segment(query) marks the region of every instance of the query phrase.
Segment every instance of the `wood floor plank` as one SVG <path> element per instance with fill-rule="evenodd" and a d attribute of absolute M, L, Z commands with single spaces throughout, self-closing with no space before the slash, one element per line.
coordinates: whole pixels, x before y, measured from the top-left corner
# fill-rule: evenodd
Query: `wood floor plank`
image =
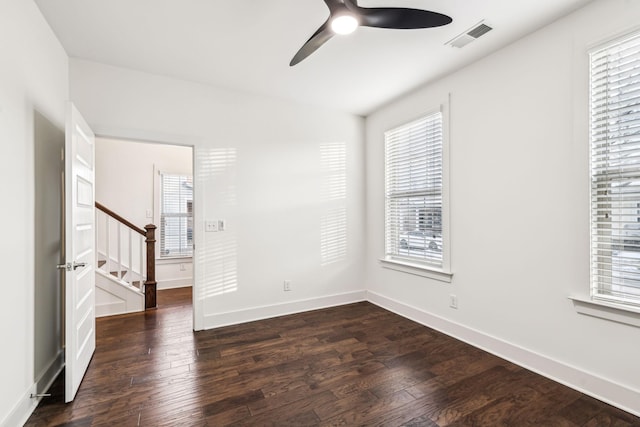
<path fill-rule="evenodd" d="M 561 426 L 640 426 L 640 419 L 445 335 L 365 302 L 193 333 L 192 328 L 191 289 L 158 291 L 158 308 L 148 312 L 96 319 L 97 349 L 74 402 L 65 405 L 63 375 L 58 378 L 50 390 L 53 396 L 42 401 L 27 422 L 27 426 L 186 426 L 262 425 L 285 426 L 347 425 L 414 426 Z"/>
<path fill-rule="evenodd" d="M 403 390 L 381 399 L 377 399 L 363 402 L 350 410 L 337 415 L 322 422 L 321 425 L 366 425 L 373 424 L 386 414 L 391 413 L 394 409 L 403 408 L 402 412 L 410 416 L 405 404 L 416 400 L 405 391 Z"/>
<path fill-rule="evenodd" d="M 336 397 L 329 391 L 313 394 L 312 398 L 304 398 L 296 400 L 284 406 L 274 408 L 274 409 L 252 415 L 249 419 L 236 423 L 238 425 L 242 424 L 259 425 L 273 425 L 277 426 L 284 425 L 317 425 L 319 420 L 313 409 L 317 406 L 337 401 Z"/>
<path fill-rule="evenodd" d="M 240 421 L 245 420 L 251 417 L 251 414 L 249 410 L 246 406 L 241 406 L 219 413 L 218 413 L 205 418 L 205 425 L 212 426 L 224 426 L 231 425 Z"/>

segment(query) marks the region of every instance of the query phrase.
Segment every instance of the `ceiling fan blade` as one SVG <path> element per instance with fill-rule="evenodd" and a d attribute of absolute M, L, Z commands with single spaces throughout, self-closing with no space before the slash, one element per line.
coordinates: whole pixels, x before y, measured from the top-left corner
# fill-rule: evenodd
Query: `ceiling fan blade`
<path fill-rule="evenodd" d="M 347 6 L 360 16 L 360 25 L 370 27 L 394 29 L 415 29 L 436 27 L 446 25 L 452 22 L 452 18 L 446 15 L 435 12 L 417 9 L 405 8 L 387 8 L 383 7 L 375 8 L 363 8 L 346 2 Z"/>
<path fill-rule="evenodd" d="M 299 50 L 292 59 L 289 65 L 294 66 L 302 61 L 318 49 L 325 43 L 332 38 L 334 34 L 329 27 L 329 19 L 319 28 Z"/>
<path fill-rule="evenodd" d="M 343 0 L 324 0 L 325 3 L 329 9 L 332 15 L 337 12 L 343 9 L 344 9 L 345 5 Z"/>

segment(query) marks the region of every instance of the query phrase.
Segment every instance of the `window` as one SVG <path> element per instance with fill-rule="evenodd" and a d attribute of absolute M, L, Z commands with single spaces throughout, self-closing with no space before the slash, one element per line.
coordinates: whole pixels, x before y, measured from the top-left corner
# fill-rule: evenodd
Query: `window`
<path fill-rule="evenodd" d="M 636 307 L 640 306 L 640 223 L 638 219 L 638 208 L 640 204 L 640 32 L 592 51 L 590 55 L 590 131 L 591 153 L 591 294 L 592 298 Z"/>
<path fill-rule="evenodd" d="M 444 173 L 443 150 L 444 146 L 443 115 L 440 110 L 417 120 L 389 131 L 385 133 L 385 260 L 408 262 L 413 265 L 417 264 L 430 269 L 447 271 L 447 241 L 444 237 L 443 210 L 445 197 L 443 191 Z"/>
<path fill-rule="evenodd" d="M 175 175 L 160 173 L 160 258 L 181 257 L 191 257 L 193 252 L 193 192 L 192 177 L 184 175 Z"/>

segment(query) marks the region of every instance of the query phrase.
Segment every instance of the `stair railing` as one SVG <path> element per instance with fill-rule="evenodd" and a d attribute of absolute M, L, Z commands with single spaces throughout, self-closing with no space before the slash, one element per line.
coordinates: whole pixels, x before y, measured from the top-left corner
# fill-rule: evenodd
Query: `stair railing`
<path fill-rule="evenodd" d="M 157 283 L 155 277 L 155 235 L 156 225 L 148 224 L 142 229 L 100 203 L 95 202 L 98 255 L 99 268 L 106 265 L 105 271 L 131 286 L 137 288 L 145 294 L 145 309 L 156 308 L 156 291 Z M 99 259 L 104 256 L 104 260 Z"/>

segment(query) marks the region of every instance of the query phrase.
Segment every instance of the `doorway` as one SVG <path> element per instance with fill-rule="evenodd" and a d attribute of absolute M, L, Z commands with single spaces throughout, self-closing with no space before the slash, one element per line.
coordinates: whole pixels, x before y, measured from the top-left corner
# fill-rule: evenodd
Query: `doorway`
<path fill-rule="evenodd" d="M 95 201 L 142 230 L 147 225 L 155 225 L 155 273 L 158 290 L 185 288 L 191 288 L 194 282 L 193 267 L 193 206 L 194 202 L 193 181 L 193 147 L 162 143 L 97 136 L 95 145 L 96 181 Z M 141 244 L 113 225 L 106 227 L 98 211 L 97 234 L 98 269 L 96 285 L 96 314 L 100 317 L 141 310 L 139 302 L 130 303 L 123 301 L 126 295 L 116 295 L 104 282 L 115 277 L 135 286 L 137 276 L 143 277 L 143 267 L 136 273 L 136 267 L 143 257 Z"/>

